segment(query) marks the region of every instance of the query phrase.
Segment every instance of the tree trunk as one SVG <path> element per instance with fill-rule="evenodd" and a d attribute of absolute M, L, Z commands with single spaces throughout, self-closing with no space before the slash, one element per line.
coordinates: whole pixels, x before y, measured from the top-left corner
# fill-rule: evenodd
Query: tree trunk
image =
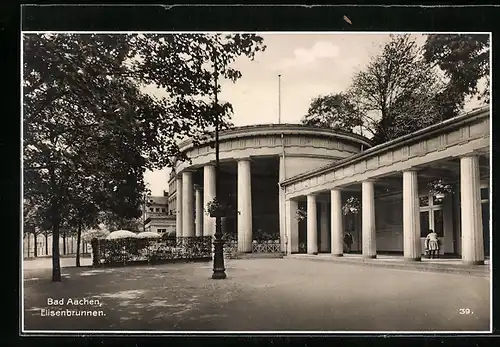
<path fill-rule="evenodd" d="M 52 234 L 53 238 L 52 243 L 52 282 L 61 282 L 60 256 L 59 238 L 59 221 L 53 221 Z"/>
<path fill-rule="evenodd" d="M 49 255 L 48 248 L 48 233 L 45 233 L 45 250 L 46 254 L 44 255 Z"/>
<path fill-rule="evenodd" d="M 76 267 L 80 267 L 80 247 L 81 239 L 82 225 L 81 221 L 79 221 L 77 235 L 76 255 Z"/>
<path fill-rule="evenodd" d="M 67 254 L 66 249 L 67 251 L 66 246 L 66 232 L 64 229 L 63 234 L 63 255 L 66 255 Z"/>
<path fill-rule="evenodd" d="M 34 238 L 34 257 L 36 258 L 38 256 L 37 247 L 38 243 L 37 242 L 37 236 L 35 228 L 33 232 Z"/>
<path fill-rule="evenodd" d="M 27 236 L 27 258 L 29 258 L 30 252 L 30 234 L 28 231 Z"/>

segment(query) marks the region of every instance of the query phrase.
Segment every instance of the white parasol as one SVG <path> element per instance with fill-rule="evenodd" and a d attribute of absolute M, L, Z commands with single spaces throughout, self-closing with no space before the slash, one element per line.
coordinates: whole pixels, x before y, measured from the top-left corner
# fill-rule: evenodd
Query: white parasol
<path fill-rule="evenodd" d="M 142 232 L 138 234 L 137 233 L 137 237 L 142 239 L 159 238 L 161 237 L 161 235 L 155 232 Z"/>
<path fill-rule="evenodd" d="M 137 234 L 127 230 L 118 230 L 110 233 L 106 238 L 108 240 L 120 239 L 131 238 L 137 238 Z"/>

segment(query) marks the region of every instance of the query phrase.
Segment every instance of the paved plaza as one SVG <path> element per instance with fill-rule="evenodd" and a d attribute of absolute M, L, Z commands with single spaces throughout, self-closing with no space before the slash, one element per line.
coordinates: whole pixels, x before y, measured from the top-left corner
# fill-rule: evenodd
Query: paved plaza
<path fill-rule="evenodd" d="M 24 330 L 167 331 L 430 331 L 489 331 L 490 278 L 460 274 L 427 272 L 286 258 L 282 259 L 246 259 L 226 261 L 228 279 L 224 280 L 211 280 L 211 263 L 168 264 L 155 266 L 134 266 L 121 268 L 93 269 L 89 267 L 74 268 L 74 259 L 65 259 L 62 271 L 64 280 L 59 283 L 52 283 L 50 266 L 34 266 L 37 261 L 26 261 L 24 275 Z M 97 316 L 79 316 L 67 317 L 49 316 L 49 312 L 63 309 L 73 311 L 95 311 Z M 65 301 L 63 305 L 48 305 L 48 299 Z M 460 314 L 461 309 L 468 310 L 469 314 Z M 71 298 L 73 305 L 67 303 Z"/>

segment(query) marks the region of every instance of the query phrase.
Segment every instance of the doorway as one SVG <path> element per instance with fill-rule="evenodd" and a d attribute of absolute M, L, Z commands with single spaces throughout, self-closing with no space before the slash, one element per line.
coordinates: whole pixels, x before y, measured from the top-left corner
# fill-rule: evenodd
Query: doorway
<path fill-rule="evenodd" d="M 444 228 L 443 213 L 442 200 L 437 198 L 433 194 L 423 195 L 419 197 L 420 205 L 420 217 L 421 239 L 421 249 L 423 254 L 425 250 L 425 239 L 431 229 L 437 234 L 441 245 L 439 249 L 439 254 L 444 254 L 444 247 L 442 246 L 444 243 Z"/>
<path fill-rule="evenodd" d="M 481 199 L 482 221 L 483 231 L 484 253 L 485 258 L 490 256 L 490 225 L 489 196 L 489 188 L 485 185 L 481 185 Z"/>

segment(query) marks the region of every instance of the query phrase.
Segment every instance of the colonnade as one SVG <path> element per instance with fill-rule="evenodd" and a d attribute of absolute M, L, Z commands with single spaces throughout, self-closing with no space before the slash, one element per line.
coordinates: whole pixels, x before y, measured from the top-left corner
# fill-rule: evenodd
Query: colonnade
<path fill-rule="evenodd" d="M 462 245 L 462 261 L 467 264 L 484 264 L 483 231 L 481 209 L 479 155 L 471 154 L 460 158 L 460 190 Z M 421 261 L 421 239 L 418 178 L 418 170 L 409 169 L 402 172 L 403 176 L 403 222 L 404 258 L 409 261 Z M 376 180 L 370 179 L 361 182 L 362 190 L 362 256 L 368 258 L 376 258 L 376 236 L 374 186 Z M 343 226 L 341 192 L 341 188 L 330 189 L 331 214 L 330 227 L 330 249 L 333 256 L 343 256 Z M 318 245 L 317 241 L 318 229 L 316 214 L 317 210 L 317 193 L 307 194 L 307 254 L 318 254 Z M 285 200 L 286 230 L 288 240 L 287 253 L 293 253 L 298 252 L 299 237 L 298 222 L 295 217 L 298 206 L 297 198 Z M 325 240 L 325 213 L 322 206 L 327 204 L 320 204 L 321 211 L 320 224 L 321 240 Z M 324 252 L 324 242 L 322 241 L 320 246 Z"/>
<path fill-rule="evenodd" d="M 216 172 L 214 164 L 208 164 L 203 167 L 203 185 L 195 185 L 193 182 L 193 171 L 185 170 L 177 177 L 176 185 L 177 189 L 177 204 L 176 208 L 177 214 L 177 237 L 212 236 L 215 234 L 215 218 L 211 217 L 205 213 L 207 204 L 215 198 L 216 194 Z M 250 158 L 238 159 L 237 172 L 237 200 L 238 252 L 252 252 L 252 197 L 251 162 Z"/>

